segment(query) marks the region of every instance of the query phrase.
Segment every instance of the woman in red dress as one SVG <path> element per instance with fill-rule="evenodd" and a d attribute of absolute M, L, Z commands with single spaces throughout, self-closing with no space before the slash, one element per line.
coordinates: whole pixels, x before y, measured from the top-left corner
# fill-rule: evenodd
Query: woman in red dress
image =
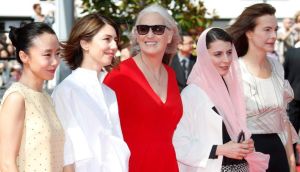
<path fill-rule="evenodd" d="M 108 74 L 103 82 L 113 89 L 116 93 L 119 106 L 121 125 L 125 141 L 127 142 L 131 152 L 129 167 L 129 172 L 178 172 L 178 167 L 172 141 L 173 134 L 182 114 L 182 105 L 174 71 L 162 62 L 175 53 L 180 38 L 177 27 L 174 20 L 165 9 L 158 5 L 154 4 L 141 11 L 138 16 L 132 32 L 133 49 L 134 47 L 137 55 L 124 61 L 114 70 Z"/>

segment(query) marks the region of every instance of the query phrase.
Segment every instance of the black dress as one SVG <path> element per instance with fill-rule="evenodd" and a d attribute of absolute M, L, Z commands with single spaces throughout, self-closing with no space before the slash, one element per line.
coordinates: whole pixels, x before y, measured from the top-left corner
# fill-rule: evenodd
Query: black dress
<path fill-rule="evenodd" d="M 229 158 L 224 156 L 223 158 L 221 172 L 248 172 L 248 164 L 246 160 L 244 159 L 240 160 L 234 159 Z M 223 143 L 227 143 L 227 142 L 231 141 L 231 139 L 228 133 L 225 125 L 223 121 L 222 123 L 222 127 Z M 216 152 L 217 145 L 213 145 L 209 158 L 212 159 L 217 159 Z M 219 114 L 216 108 L 215 107 L 211 108 L 218 114 Z"/>

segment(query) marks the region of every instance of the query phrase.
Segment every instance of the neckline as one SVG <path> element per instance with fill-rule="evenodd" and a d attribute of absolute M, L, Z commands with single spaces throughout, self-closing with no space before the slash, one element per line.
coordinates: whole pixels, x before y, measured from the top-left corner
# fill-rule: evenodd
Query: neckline
<path fill-rule="evenodd" d="M 138 70 L 138 74 L 141 75 L 141 76 L 144 81 L 144 82 L 150 91 L 154 96 L 153 97 L 159 102 L 164 105 L 168 102 L 169 96 L 169 88 L 170 90 L 169 86 L 170 84 L 169 73 L 166 67 L 165 69 L 167 73 L 167 85 L 166 98 L 164 102 L 161 98 L 154 90 L 151 86 L 150 84 L 141 70 L 138 66 L 134 59 L 132 58 L 130 59 L 134 65 L 137 69 Z M 163 66 L 164 68 L 164 63 Z"/>
<path fill-rule="evenodd" d="M 35 90 L 20 82 L 17 82 L 13 84 L 17 84 L 21 86 L 22 87 L 26 88 L 26 89 L 31 91 L 32 92 L 36 94 L 39 94 L 44 95 L 45 91 L 44 93 L 44 90 L 40 91 Z"/>
<path fill-rule="evenodd" d="M 243 58 L 240 59 L 240 60 L 242 63 L 244 69 L 248 74 L 249 75 L 254 78 L 254 79 L 263 81 L 268 80 L 270 80 L 273 76 L 273 72 L 274 74 L 273 70 L 273 66 L 272 62 L 267 58 L 269 57 L 266 57 L 267 61 L 270 63 L 271 67 L 271 72 L 270 76 L 269 76 L 266 78 L 262 78 L 255 75 L 250 72 L 247 67 L 245 63 Z"/>

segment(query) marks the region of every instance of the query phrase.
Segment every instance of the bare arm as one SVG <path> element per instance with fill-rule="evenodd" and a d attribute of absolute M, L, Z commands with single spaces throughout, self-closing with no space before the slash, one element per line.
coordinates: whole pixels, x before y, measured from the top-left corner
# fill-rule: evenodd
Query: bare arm
<path fill-rule="evenodd" d="M 288 138 L 287 142 L 285 146 L 286 153 L 289 164 L 290 170 L 290 172 L 296 172 L 296 162 L 294 153 L 293 149 L 291 131 L 291 126 L 290 122 L 286 122 L 285 125 L 286 125 L 286 129 L 288 133 Z"/>
<path fill-rule="evenodd" d="M 0 113 L 0 172 L 16 172 L 18 171 L 16 163 L 16 159 L 18 154 L 21 142 L 22 135 L 24 123 L 25 111 L 25 105 L 24 98 L 18 93 L 11 93 L 5 100 L 1 108 Z"/>
<path fill-rule="evenodd" d="M 63 172 L 75 172 L 74 164 L 69 165 L 65 166 L 64 165 Z"/>

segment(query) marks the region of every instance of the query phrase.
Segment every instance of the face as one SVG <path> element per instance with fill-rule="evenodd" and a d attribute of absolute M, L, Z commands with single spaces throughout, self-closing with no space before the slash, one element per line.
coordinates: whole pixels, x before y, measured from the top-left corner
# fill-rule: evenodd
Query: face
<path fill-rule="evenodd" d="M 22 50 L 20 57 L 23 62 L 24 66 L 24 70 L 29 70 L 38 78 L 42 80 L 49 80 L 53 79 L 55 71 L 59 63 L 59 43 L 57 38 L 56 35 L 51 34 L 47 33 L 43 33 L 32 40 L 33 45 L 29 48 L 29 52 L 25 54 Z"/>
<path fill-rule="evenodd" d="M 41 14 L 42 10 L 40 5 L 38 5 L 35 9 L 35 11 L 37 14 Z"/>
<path fill-rule="evenodd" d="M 283 27 L 287 30 L 288 30 L 292 27 L 293 23 L 292 19 L 288 18 L 285 18 L 283 21 Z"/>
<path fill-rule="evenodd" d="M 213 65 L 219 74 L 222 76 L 226 75 L 228 73 L 232 60 L 232 46 L 231 42 L 226 42 L 219 40 L 213 41 L 215 42 L 210 43 L 208 51 L 209 54 Z"/>
<path fill-rule="evenodd" d="M 183 36 L 182 44 L 181 42 L 178 46 L 178 48 L 180 51 L 181 52 L 185 54 L 191 54 L 193 49 L 194 43 L 194 41 L 192 37 L 190 36 Z"/>
<path fill-rule="evenodd" d="M 0 57 L 3 58 L 7 58 L 9 55 L 7 51 L 5 50 L 1 50 L 0 53 Z"/>
<path fill-rule="evenodd" d="M 300 23 L 300 15 L 299 15 L 297 16 L 296 17 L 296 21 L 295 19 L 296 22 L 294 23 Z"/>
<path fill-rule="evenodd" d="M 274 51 L 274 45 L 276 40 L 278 27 L 277 25 L 277 21 L 274 15 L 263 15 L 265 16 L 258 17 L 256 20 L 256 25 L 253 31 L 247 31 L 246 35 L 248 39 L 249 46 L 249 50 L 251 48 L 255 50 L 256 51 L 261 51 L 265 53 Z"/>
<path fill-rule="evenodd" d="M 101 68 L 103 67 L 111 64 L 112 60 L 115 56 L 115 54 L 118 50 L 117 43 L 118 38 L 115 30 L 111 25 L 105 24 L 107 25 L 104 25 L 92 39 L 92 40 L 88 42 L 84 41 L 81 41 L 81 45 L 83 49 L 87 52 L 84 56 L 84 61 L 90 65 L 90 66 L 94 66 L 94 64 L 97 64 L 97 68 Z"/>
<path fill-rule="evenodd" d="M 154 56 L 159 54 L 163 54 L 166 50 L 167 44 L 171 42 L 173 34 L 172 33 L 168 28 L 165 28 L 163 34 L 155 34 L 151 28 L 148 33 L 143 35 L 138 33 L 136 29 L 135 28 L 135 33 L 137 41 L 140 47 L 142 53 L 145 54 Z M 157 25 L 161 25 L 165 26 L 165 22 L 163 17 L 157 13 L 148 13 L 141 17 L 140 21 L 137 25 L 146 25 L 150 26 Z"/>

